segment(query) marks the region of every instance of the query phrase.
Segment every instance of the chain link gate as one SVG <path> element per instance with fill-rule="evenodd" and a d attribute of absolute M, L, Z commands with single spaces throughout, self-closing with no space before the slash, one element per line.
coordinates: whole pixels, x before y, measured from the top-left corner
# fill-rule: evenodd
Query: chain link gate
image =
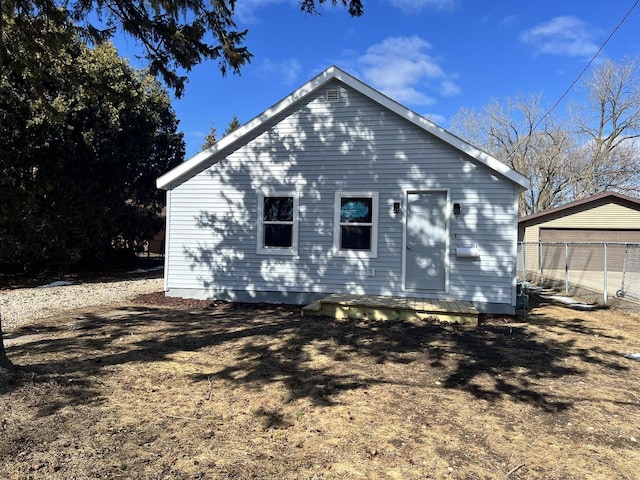
<path fill-rule="evenodd" d="M 640 299 L 640 245 L 634 244 L 627 244 L 625 247 L 623 264 L 621 285 L 620 289 L 616 291 L 616 296 L 622 298 L 627 297 L 632 298 L 637 300 Z"/>

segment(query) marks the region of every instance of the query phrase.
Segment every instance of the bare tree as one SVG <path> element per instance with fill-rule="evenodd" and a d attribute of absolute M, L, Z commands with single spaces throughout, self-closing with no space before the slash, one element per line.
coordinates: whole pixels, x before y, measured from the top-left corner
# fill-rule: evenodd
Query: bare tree
<path fill-rule="evenodd" d="M 631 60 L 619 64 L 608 60 L 582 85 L 588 90 L 588 102 L 583 106 L 572 105 L 572 116 L 581 145 L 581 160 L 576 168 L 579 173 L 574 180 L 575 198 L 582 198 L 608 190 L 615 190 L 623 193 L 632 194 L 640 192 L 640 145 L 637 140 L 640 136 L 640 79 L 637 60 Z"/>
<path fill-rule="evenodd" d="M 540 94 L 505 99 L 504 105 L 495 99 L 480 112 L 463 109 L 451 119 L 451 125 L 454 132 L 516 170 L 530 178 L 532 187 L 520 197 L 520 215 L 531 214 L 563 203 L 567 200 L 571 185 L 571 171 L 574 164 L 575 146 L 569 129 L 551 116 L 543 117 Z"/>
<path fill-rule="evenodd" d="M 504 103 L 494 100 L 480 112 L 463 109 L 451 119 L 452 129 L 459 135 L 531 179 L 531 189 L 521 197 L 520 214 L 530 214 L 609 190 L 636 195 L 640 190 L 640 79 L 637 59 L 622 63 L 607 61 L 583 84 L 588 100 L 581 105 L 574 103 L 571 108 L 571 125 L 562 124 L 557 118 L 541 109 L 541 95 L 505 99 Z"/>
<path fill-rule="evenodd" d="M 528 197 L 525 203 L 527 209 L 522 213 L 529 214 L 546 210 L 566 203 L 572 199 L 571 188 L 577 158 L 574 140 L 569 130 L 563 127 L 547 125 L 544 130 L 534 131 L 531 136 L 530 153 L 526 161 L 527 169 L 527 175 L 531 180 L 531 188 L 524 194 Z"/>

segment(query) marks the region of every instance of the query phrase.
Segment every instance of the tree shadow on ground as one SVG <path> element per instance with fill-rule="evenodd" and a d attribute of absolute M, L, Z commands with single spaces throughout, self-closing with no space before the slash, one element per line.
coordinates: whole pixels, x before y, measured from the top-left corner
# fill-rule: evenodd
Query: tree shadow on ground
<path fill-rule="evenodd" d="M 282 382 L 292 400 L 306 398 L 316 405 L 327 407 L 339 403 L 338 394 L 343 391 L 368 389 L 375 385 L 433 386 L 438 380 L 442 388 L 462 391 L 491 402 L 504 399 L 550 411 L 561 411 L 572 407 L 572 401 L 543 394 L 538 387 L 540 380 L 584 375 L 573 360 L 599 364 L 602 368 L 618 371 L 628 368 L 609 355 L 619 354 L 601 349 L 590 352 L 576 347 L 576 335 L 592 335 L 573 328 L 572 322 L 556 323 L 555 328 L 568 330 L 565 336 L 548 336 L 526 324 L 482 325 L 476 329 L 441 325 L 430 322 L 383 322 L 321 318 L 301 318 L 297 306 L 213 304 L 211 308 L 193 311 L 145 306 L 130 306 L 88 315 L 55 324 L 49 323 L 12 332 L 17 340 L 23 333 L 32 335 L 7 347 L 10 357 L 23 366 L 23 381 L 52 382 L 65 386 L 66 404 L 74 405 L 98 401 L 106 393 L 101 391 L 101 378 L 110 375 L 118 366 L 173 361 L 172 355 L 181 352 L 203 352 L 209 360 L 198 372 L 188 374 L 193 382 L 222 381 L 257 390 L 272 382 Z M 42 406 L 38 413 L 46 416 L 64 405 L 64 401 Z M 394 375 L 385 374 L 382 367 L 391 365 L 397 367 Z M 33 336 L 34 327 L 46 334 Z M 554 319 L 536 318 L 540 324 Z"/>
<path fill-rule="evenodd" d="M 540 317 L 536 319 L 536 324 L 548 328 L 560 327 L 560 331 L 556 332 L 560 335 L 568 335 L 573 334 L 599 336 L 614 340 L 622 340 L 625 338 L 620 335 L 610 335 L 606 329 L 601 327 L 586 324 L 583 320 L 576 318 L 569 320 L 565 319 L 559 324 L 557 319 Z M 551 298 L 547 295 L 543 295 L 533 292 L 529 296 L 529 305 L 531 310 L 546 306 L 557 306 L 568 309 L 572 308 L 571 306 Z"/>

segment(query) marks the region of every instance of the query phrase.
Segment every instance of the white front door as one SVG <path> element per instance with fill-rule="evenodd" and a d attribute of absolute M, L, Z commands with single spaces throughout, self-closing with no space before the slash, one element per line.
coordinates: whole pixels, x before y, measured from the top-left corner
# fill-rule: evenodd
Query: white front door
<path fill-rule="evenodd" d="M 405 289 L 414 290 L 445 291 L 446 287 L 447 229 L 447 210 L 448 200 L 446 191 L 432 191 L 428 192 L 407 192 L 405 275 Z"/>

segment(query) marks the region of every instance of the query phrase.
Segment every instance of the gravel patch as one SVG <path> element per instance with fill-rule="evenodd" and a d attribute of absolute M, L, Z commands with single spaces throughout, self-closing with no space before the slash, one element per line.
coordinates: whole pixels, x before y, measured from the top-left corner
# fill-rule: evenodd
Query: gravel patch
<path fill-rule="evenodd" d="M 163 291 L 163 278 L 153 278 L 151 279 L 138 279 L 81 284 L 43 288 L 27 288 L 11 290 L 0 290 L 0 305 L 2 313 L 3 329 L 17 328 L 30 323 L 35 320 L 61 314 L 67 311 L 88 307 L 106 305 L 129 301 L 139 295 Z"/>

